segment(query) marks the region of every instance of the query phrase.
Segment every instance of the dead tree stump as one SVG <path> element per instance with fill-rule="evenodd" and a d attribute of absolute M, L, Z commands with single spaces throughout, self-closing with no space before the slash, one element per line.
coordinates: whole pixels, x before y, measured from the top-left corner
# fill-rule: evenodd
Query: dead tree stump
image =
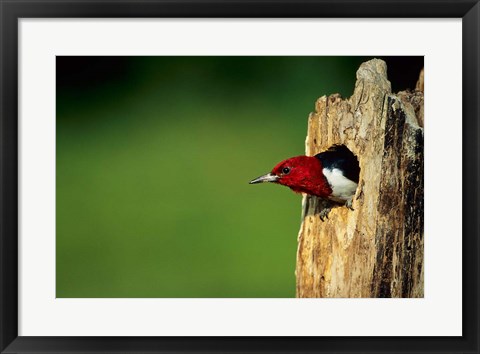
<path fill-rule="evenodd" d="M 357 80 L 353 95 L 348 99 L 343 99 L 337 94 L 322 97 L 316 101 L 316 111 L 309 116 L 306 144 L 306 154 L 311 156 L 323 151 L 335 144 L 344 144 L 358 157 L 361 170 L 359 184 L 353 203 L 354 212 L 342 206 L 333 208 L 325 222 L 320 221 L 319 213 L 324 207 L 324 202 L 316 197 L 304 195 L 302 205 L 302 222 L 299 234 L 296 271 L 297 284 L 296 289 L 297 297 L 423 297 L 424 291 L 424 214 L 423 91 L 423 70 L 416 91 L 392 94 L 385 62 L 375 59 L 362 64 L 357 72 Z"/>

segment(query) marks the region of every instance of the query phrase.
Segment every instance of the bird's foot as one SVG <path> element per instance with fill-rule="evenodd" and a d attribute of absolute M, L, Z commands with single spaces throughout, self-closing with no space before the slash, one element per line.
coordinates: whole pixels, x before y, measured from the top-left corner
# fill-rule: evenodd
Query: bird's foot
<path fill-rule="evenodd" d="M 353 207 L 353 196 L 347 200 L 345 204 L 346 207 L 353 211 L 354 210 Z"/>
<path fill-rule="evenodd" d="M 325 206 L 319 213 L 320 218 L 322 222 L 325 221 L 325 218 L 329 219 L 328 218 L 328 214 L 330 213 L 331 209 L 331 207 L 329 206 Z"/>

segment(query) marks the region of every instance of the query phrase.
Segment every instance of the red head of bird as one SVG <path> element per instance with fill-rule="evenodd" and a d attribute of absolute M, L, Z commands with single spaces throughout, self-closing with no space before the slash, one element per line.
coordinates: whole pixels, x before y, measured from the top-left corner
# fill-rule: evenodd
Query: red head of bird
<path fill-rule="evenodd" d="M 305 193 L 332 200 L 338 202 L 345 202 L 350 201 L 355 194 L 359 178 L 359 166 L 358 161 L 355 155 L 343 145 L 335 145 L 326 151 L 314 156 L 298 156 L 287 159 L 279 163 L 267 174 L 250 181 L 251 184 L 266 182 L 270 182 L 280 184 L 286 186 L 299 193 Z"/>

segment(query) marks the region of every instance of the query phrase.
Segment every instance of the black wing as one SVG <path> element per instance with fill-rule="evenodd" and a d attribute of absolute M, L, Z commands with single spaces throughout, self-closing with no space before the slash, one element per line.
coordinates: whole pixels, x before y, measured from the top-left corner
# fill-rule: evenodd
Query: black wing
<path fill-rule="evenodd" d="M 343 173 L 345 177 L 358 184 L 359 180 L 359 174 L 360 170 L 358 160 L 356 156 L 344 145 L 334 145 L 327 150 L 314 156 L 321 161 L 323 167 L 331 170 L 335 168 L 340 169 Z"/>

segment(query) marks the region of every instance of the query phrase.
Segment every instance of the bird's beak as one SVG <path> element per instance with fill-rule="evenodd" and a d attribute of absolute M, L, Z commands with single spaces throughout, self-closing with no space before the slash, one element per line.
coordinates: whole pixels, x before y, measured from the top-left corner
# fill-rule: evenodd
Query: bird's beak
<path fill-rule="evenodd" d="M 274 182 L 278 181 L 279 177 L 271 173 L 268 173 L 268 174 L 261 176 L 249 182 L 249 184 L 263 183 L 266 182 Z"/>

